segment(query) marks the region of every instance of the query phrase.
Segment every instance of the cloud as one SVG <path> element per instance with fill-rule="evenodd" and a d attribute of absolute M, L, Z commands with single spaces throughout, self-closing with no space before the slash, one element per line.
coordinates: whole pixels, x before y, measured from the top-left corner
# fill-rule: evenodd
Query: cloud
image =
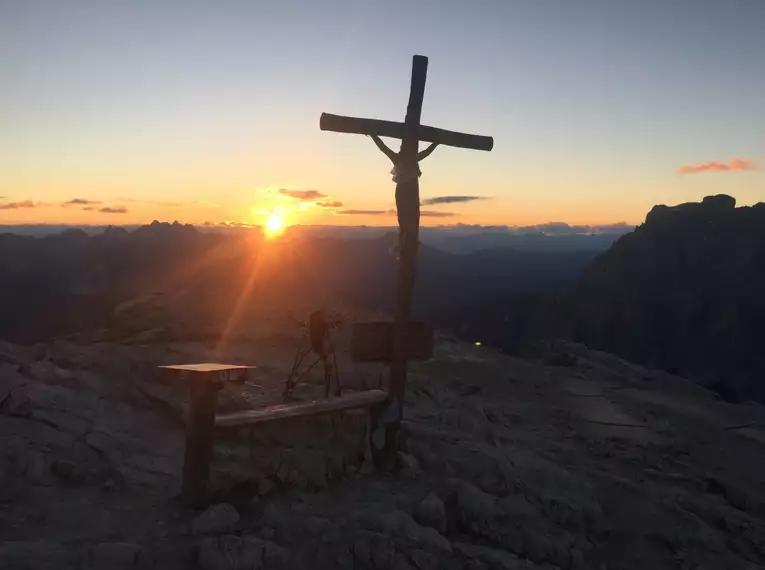
<path fill-rule="evenodd" d="M 211 207 L 221 207 L 217 205 L 203 200 L 177 201 L 159 200 L 141 199 L 121 196 L 117 196 L 112 199 L 124 203 L 143 204 L 166 207 L 180 207 L 192 205 Z"/>
<path fill-rule="evenodd" d="M 127 213 L 129 211 L 123 206 L 116 206 L 112 207 L 103 207 L 98 210 L 100 213 L 121 214 Z"/>
<path fill-rule="evenodd" d="M 474 201 L 479 200 L 483 200 L 488 199 L 487 197 L 477 196 L 439 196 L 437 197 L 429 198 L 420 202 L 424 205 L 448 204 L 455 203 L 462 203 Z"/>
<path fill-rule="evenodd" d="M 734 158 L 726 163 L 714 161 L 707 162 L 695 165 L 687 165 L 679 167 L 676 172 L 680 175 L 695 174 L 709 172 L 730 172 L 753 171 L 760 168 L 748 159 L 738 158 Z"/>
<path fill-rule="evenodd" d="M 218 221 L 216 222 L 207 220 L 201 224 L 206 227 L 231 228 L 256 228 L 261 227 L 258 225 L 241 222 L 235 221 Z"/>
<path fill-rule="evenodd" d="M 27 201 L 17 202 L 12 202 L 0 204 L 0 210 L 6 210 L 28 208 L 34 208 L 38 205 L 33 202 L 28 200 Z"/>
<path fill-rule="evenodd" d="M 343 207 L 343 202 L 336 200 L 325 200 L 316 202 L 316 206 L 320 208 L 339 208 Z"/>
<path fill-rule="evenodd" d="M 83 207 L 82 210 L 87 211 L 92 211 L 96 209 L 95 207 L 91 206 L 85 206 L 87 207 Z"/>
<path fill-rule="evenodd" d="M 335 211 L 335 214 L 342 215 L 360 215 L 383 216 L 396 216 L 397 212 L 393 209 L 385 210 L 350 209 L 349 209 L 344 210 Z M 421 217 L 448 217 L 455 216 L 455 213 L 449 212 L 426 210 L 422 210 L 420 213 Z"/>
<path fill-rule="evenodd" d="M 348 209 L 344 210 L 336 211 L 336 214 L 341 215 L 389 215 L 396 212 L 392 210 L 375 210 L 353 209 Z"/>
<path fill-rule="evenodd" d="M 95 205 L 102 204 L 102 201 L 75 198 L 63 203 L 62 202 L 62 207 L 67 207 L 73 205 L 87 206 L 91 206 Z"/>
<path fill-rule="evenodd" d="M 507 228 L 511 233 L 523 235 L 524 234 L 542 234 L 547 236 L 558 237 L 584 235 L 620 235 L 633 231 L 635 226 L 622 222 L 610 224 L 596 225 L 570 225 L 564 222 L 549 222 L 546 223 L 528 226 L 516 226 Z"/>
<path fill-rule="evenodd" d="M 277 194 L 303 201 L 311 201 L 323 198 L 327 198 L 327 195 L 315 190 L 301 190 L 279 189 Z"/>

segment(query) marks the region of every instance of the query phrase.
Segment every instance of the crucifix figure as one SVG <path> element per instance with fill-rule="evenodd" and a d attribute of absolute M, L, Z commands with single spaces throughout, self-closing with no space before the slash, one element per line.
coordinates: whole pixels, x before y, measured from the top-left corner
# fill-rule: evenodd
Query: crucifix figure
<path fill-rule="evenodd" d="M 375 134 L 369 134 L 377 146 L 394 164 L 391 173 L 396 184 L 396 203 L 399 228 L 399 251 L 403 251 L 403 244 L 407 237 L 415 238 L 410 229 L 419 227 L 419 196 L 418 179 L 421 174 L 418 163 L 432 153 L 440 143 L 434 142 L 425 150 L 417 153 L 414 164 L 403 153 L 403 140 L 402 144 L 402 151 L 398 153 L 392 150 Z M 406 191 L 410 188 L 403 183 L 414 179 L 417 189 L 416 195 Z M 417 200 L 411 200 L 415 196 Z"/>
<path fill-rule="evenodd" d="M 334 115 L 323 113 L 320 119 L 320 130 L 369 135 L 378 147 L 393 163 L 393 173 L 396 186 L 395 194 L 399 229 L 399 267 L 396 305 L 393 328 L 392 355 L 389 396 L 385 407 L 373 422 L 371 442 L 372 453 L 377 465 L 390 466 L 396 450 L 406 384 L 406 372 L 405 339 L 410 317 L 412 299 L 417 266 L 420 209 L 419 198 L 419 161 L 430 155 L 438 145 L 489 151 L 493 148 L 493 138 L 462 133 L 421 125 L 420 121 L 426 80 L 428 59 L 424 56 L 415 55 L 413 59 L 410 92 L 406 115 L 404 123 Z M 401 139 L 400 151 L 396 153 L 383 143 L 379 136 Z M 419 152 L 419 141 L 432 143 L 425 151 Z"/>

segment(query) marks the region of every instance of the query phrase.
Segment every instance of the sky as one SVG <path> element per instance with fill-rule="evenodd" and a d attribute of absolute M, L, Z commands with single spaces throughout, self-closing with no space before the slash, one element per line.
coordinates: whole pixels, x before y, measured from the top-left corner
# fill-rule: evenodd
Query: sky
<path fill-rule="evenodd" d="M 421 164 L 422 224 L 520 225 L 559 222 L 574 224 L 641 223 L 653 204 L 677 204 L 720 193 L 732 194 L 742 206 L 765 199 L 765 34 L 765 0 L 749 0 L 295 0 L 0 0 L 0 223 L 133 224 L 161 220 L 201 223 L 261 224 L 276 210 L 291 224 L 394 225 L 394 189 L 388 159 L 364 136 L 319 131 L 321 112 L 402 121 L 405 114 L 413 54 L 429 56 L 422 124 L 495 137 L 491 153 L 442 146 Z"/>

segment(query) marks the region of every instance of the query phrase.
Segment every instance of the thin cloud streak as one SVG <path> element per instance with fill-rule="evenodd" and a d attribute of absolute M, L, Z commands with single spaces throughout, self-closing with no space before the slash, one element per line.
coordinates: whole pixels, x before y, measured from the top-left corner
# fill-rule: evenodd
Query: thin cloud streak
<path fill-rule="evenodd" d="M 8 203 L 0 204 L 0 210 L 7 210 L 29 208 L 34 208 L 38 205 L 31 201 L 23 201 L 21 202 L 12 202 Z"/>
<path fill-rule="evenodd" d="M 340 215 L 364 215 L 381 216 L 385 215 L 390 216 L 396 216 L 397 213 L 395 209 L 383 210 L 348 209 L 344 210 L 336 211 L 335 214 Z M 421 210 L 420 215 L 422 217 L 451 217 L 457 215 L 456 213 L 450 212 L 426 210 Z"/>
<path fill-rule="evenodd" d="M 314 204 L 320 208 L 330 209 L 339 208 L 343 207 L 343 202 L 336 200 L 326 200 L 322 201 L 319 201 Z"/>
<path fill-rule="evenodd" d="M 426 199 L 421 202 L 422 205 L 433 205 L 442 204 L 463 203 L 480 200 L 488 199 L 488 197 L 476 196 L 462 196 L 458 195 L 456 196 L 439 196 Z"/>
<path fill-rule="evenodd" d="M 710 172 L 739 172 L 760 170 L 758 166 L 748 159 L 740 158 L 734 158 L 726 163 L 715 161 L 711 161 L 695 165 L 688 165 L 682 166 L 677 169 L 677 173 L 681 175 L 696 174 Z"/>
<path fill-rule="evenodd" d="M 123 206 L 116 206 L 114 207 L 104 207 L 97 210 L 101 213 L 118 214 L 124 214 L 128 212 L 127 208 Z"/>
<path fill-rule="evenodd" d="M 394 212 L 391 210 L 376 210 L 354 209 L 348 209 L 335 212 L 335 214 L 340 215 L 389 215 Z"/>
<path fill-rule="evenodd" d="M 315 190 L 302 190 L 280 189 L 278 191 L 278 195 L 288 197 L 303 201 L 311 201 L 329 197 L 327 195 Z"/>
<path fill-rule="evenodd" d="M 207 205 L 211 207 L 219 207 L 201 200 L 181 201 L 151 200 L 117 196 L 113 198 L 116 201 L 127 203 L 145 204 L 168 207 L 179 207 L 191 205 Z"/>
<path fill-rule="evenodd" d="M 75 205 L 84 206 L 89 206 L 98 205 L 103 203 L 102 201 L 85 199 L 78 198 L 74 198 L 61 204 L 62 207 L 66 207 Z"/>

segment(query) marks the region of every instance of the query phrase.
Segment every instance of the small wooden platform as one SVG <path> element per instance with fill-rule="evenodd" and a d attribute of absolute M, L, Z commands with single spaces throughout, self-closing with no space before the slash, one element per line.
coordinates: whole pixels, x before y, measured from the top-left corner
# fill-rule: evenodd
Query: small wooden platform
<path fill-rule="evenodd" d="M 333 398 L 287 404 L 276 405 L 260 409 L 217 415 L 215 421 L 215 427 L 238 427 L 292 418 L 313 416 L 323 414 L 361 408 L 367 408 L 385 401 L 387 397 L 387 393 L 381 390 L 374 389 L 344 395 Z"/>
<path fill-rule="evenodd" d="M 236 382 L 245 382 L 247 378 L 248 372 L 253 366 L 234 365 L 230 364 L 214 363 L 206 363 L 182 364 L 173 365 L 159 366 L 158 368 L 174 373 L 178 377 L 182 379 L 188 379 L 197 378 L 204 374 L 204 380 L 215 383 Z"/>

